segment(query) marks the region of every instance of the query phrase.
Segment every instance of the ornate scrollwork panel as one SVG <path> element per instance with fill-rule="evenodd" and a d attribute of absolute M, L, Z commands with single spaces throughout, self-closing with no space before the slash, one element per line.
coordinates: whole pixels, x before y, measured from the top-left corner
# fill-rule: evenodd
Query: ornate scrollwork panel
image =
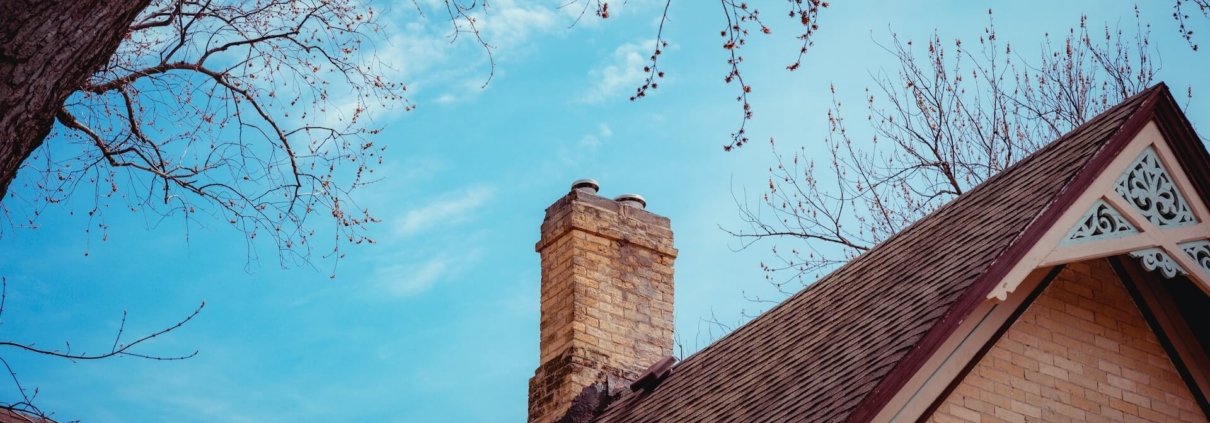
<path fill-rule="evenodd" d="M 1120 212 L 1103 200 L 1097 200 L 1089 210 L 1081 217 L 1076 226 L 1072 228 L 1059 245 L 1068 245 L 1104 239 L 1110 239 L 1140 233 Z"/>
<path fill-rule="evenodd" d="M 1192 213 L 1188 204 L 1181 194 L 1168 171 L 1164 167 L 1158 156 L 1152 147 L 1148 147 L 1119 178 L 1115 185 L 1115 191 L 1131 204 L 1152 223 L 1161 228 L 1196 224 L 1197 220 Z"/>
<path fill-rule="evenodd" d="M 1147 271 L 1156 271 L 1157 269 L 1167 278 L 1173 278 L 1179 274 L 1186 274 L 1185 270 L 1178 264 L 1160 248 L 1149 248 L 1128 253 L 1131 257 L 1139 258 L 1142 265 Z"/>
<path fill-rule="evenodd" d="M 1208 274 L 1210 274 L 1210 240 L 1201 240 L 1180 244 L 1177 246 L 1191 258 Z"/>

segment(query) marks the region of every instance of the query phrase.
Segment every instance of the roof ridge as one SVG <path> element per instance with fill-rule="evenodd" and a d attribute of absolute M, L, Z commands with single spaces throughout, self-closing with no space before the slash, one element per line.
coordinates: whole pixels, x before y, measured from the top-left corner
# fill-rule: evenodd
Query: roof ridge
<path fill-rule="evenodd" d="M 921 223 L 966 201 L 970 201 L 970 194 L 1016 171 L 1021 163 L 1025 163 L 1035 156 L 1056 148 L 1063 140 L 1098 121 L 1106 118 L 1106 111 L 1085 122 L 991 176 L 987 179 L 968 190 L 963 194 L 943 204 L 936 209 L 923 216 L 881 242 L 878 243 L 869 250 L 860 254 L 786 298 L 779 303 L 696 352 L 682 359 L 677 365 L 682 365 L 716 345 L 731 337 L 744 328 L 760 320 L 765 316 L 790 303 L 793 298 L 797 297 L 827 281 L 832 278 L 833 274 L 840 272 L 846 268 L 854 266 L 880 249 L 884 249 L 895 240 L 918 229 Z M 1162 82 L 1125 99 L 1119 104 L 1124 105 L 1137 98 L 1165 86 Z M 1035 217 L 1045 212 L 1045 207 Z M 1064 189 L 1068 188 L 1066 183 Z"/>
<path fill-rule="evenodd" d="M 1096 149 L 1082 166 L 1063 183 L 1059 189 L 1033 217 L 1028 223 L 991 262 L 965 291 L 959 299 L 949 306 L 946 312 L 895 366 L 891 371 L 886 374 L 857 407 L 847 421 L 854 423 L 870 422 L 893 395 L 892 391 L 898 391 L 940 345 L 995 287 L 1013 266 L 1021 260 L 1028 249 L 1023 242 L 1028 239 L 1031 244 L 1049 229 L 1062 211 L 1054 207 L 1061 202 L 1071 203 L 1104 169 L 1108 164 L 1142 128 L 1149 119 L 1159 93 L 1167 92 L 1166 85 L 1161 82 L 1130 97 L 1072 130 L 1030 155 L 1027 159 L 1047 148 L 1053 149 L 1078 135 L 1098 121 L 1108 119 L 1116 109 L 1122 108 L 1131 112 Z M 907 376 L 900 378 L 895 377 L 898 372 Z M 991 178 L 979 186 L 993 182 Z M 1072 185 L 1080 185 L 1074 191 Z M 1026 158 L 1016 163 L 1024 163 Z M 932 333 L 939 330 L 938 335 Z"/>
<path fill-rule="evenodd" d="M 1106 146 L 1153 109 L 1167 89 L 1160 83 L 1112 107 L 945 204 L 775 306 L 682 361 L 659 389 L 618 399 L 595 420 L 602 422 L 631 421 L 774 421 L 787 419 L 813 421 L 865 421 L 873 417 L 919 367 L 916 362 L 932 354 L 930 345 L 946 337 L 942 326 L 966 318 L 962 311 L 972 299 L 987 297 L 982 291 L 991 270 L 1006 266 L 1007 255 L 1021 249 L 1024 232 L 1037 230 L 1085 176 L 1112 148 Z"/>

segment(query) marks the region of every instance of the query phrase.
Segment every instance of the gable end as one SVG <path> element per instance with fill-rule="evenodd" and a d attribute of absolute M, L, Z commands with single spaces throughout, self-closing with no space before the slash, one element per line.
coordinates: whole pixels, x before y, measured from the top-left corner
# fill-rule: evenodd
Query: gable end
<path fill-rule="evenodd" d="M 1131 421 L 1131 416 L 1148 421 L 1206 422 L 1204 399 L 1181 373 L 1181 360 L 1170 355 L 1163 334 L 1152 330 L 1153 324 L 1145 318 L 1147 307 L 1139 303 L 1107 259 L 1069 264 L 1050 285 L 1039 289 L 1037 298 L 943 400 L 934 405 L 935 412 L 920 421 L 930 423 L 978 421 L 986 417 L 1007 421 L 1027 422 L 1076 421 Z"/>

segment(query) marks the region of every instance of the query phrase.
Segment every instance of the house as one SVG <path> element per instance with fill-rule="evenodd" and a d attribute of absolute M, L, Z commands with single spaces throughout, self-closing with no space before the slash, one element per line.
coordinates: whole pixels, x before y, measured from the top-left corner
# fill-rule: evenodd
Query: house
<path fill-rule="evenodd" d="M 28 413 L 23 411 L 4 409 L 0 408 L 0 423 L 55 423 L 54 421 L 47 418 L 40 417 L 35 414 Z"/>
<path fill-rule="evenodd" d="M 1210 251 L 1210 156 L 1163 83 L 1124 101 L 971 190 L 694 355 L 672 367 L 673 242 L 668 219 L 647 211 L 635 195 L 612 200 L 596 195 L 596 183 L 580 182 L 547 210 L 538 245 L 542 269 L 540 365 L 530 383 L 529 422 L 1203 422 L 1208 420 L 1210 383 Z"/>

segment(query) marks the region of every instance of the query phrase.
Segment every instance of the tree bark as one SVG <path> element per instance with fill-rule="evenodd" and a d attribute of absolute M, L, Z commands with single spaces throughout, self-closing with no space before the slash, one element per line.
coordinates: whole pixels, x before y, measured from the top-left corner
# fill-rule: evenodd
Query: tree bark
<path fill-rule="evenodd" d="M 131 24 L 151 0 L 0 0 L 0 202 L 7 198 L 7 190 L 21 165 L 49 134 L 56 114 L 69 96 L 83 85 L 89 77 L 106 65 L 126 35 Z"/>

